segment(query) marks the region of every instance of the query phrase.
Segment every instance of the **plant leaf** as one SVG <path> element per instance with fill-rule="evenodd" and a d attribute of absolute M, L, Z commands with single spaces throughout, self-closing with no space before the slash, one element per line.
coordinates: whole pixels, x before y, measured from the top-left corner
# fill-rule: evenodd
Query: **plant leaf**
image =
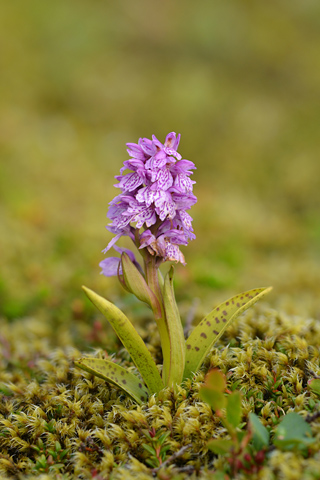
<path fill-rule="evenodd" d="M 224 455 L 229 453 L 231 449 L 234 445 L 233 441 L 229 439 L 213 439 L 208 442 L 207 447 L 216 454 Z"/>
<path fill-rule="evenodd" d="M 270 291 L 272 287 L 266 288 L 259 288 L 248 291 L 231 298 L 217 307 L 204 318 L 193 330 L 186 342 L 186 362 L 184 378 L 190 378 L 194 373 L 198 371 L 214 343 L 218 340 L 230 323 L 242 313 Z"/>
<path fill-rule="evenodd" d="M 218 369 L 214 369 L 209 371 L 205 378 L 205 382 L 199 391 L 200 398 L 211 406 L 211 408 L 215 411 L 225 408 L 226 404 L 226 399 L 225 395 L 226 383 L 225 375 Z"/>
<path fill-rule="evenodd" d="M 124 251 L 121 256 L 122 267 L 125 283 L 130 292 L 134 294 L 138 299 L 148 304 L 157 315 L 161 317 L 161 307 L 158 300 L 156 296 L 147 284 L 144 278 L 137 268 L 133 263 L 127 254 Z"/>
<path fill-rule="evenodd" d="M 205 381 L 204 386 L 209 388 L 212 390 L 218 391 L 222 393 L 224 393 L 227 385 L 226 378 L 222 371 L 218 369 L 211 369 L 207 374 L 205 378 Z"/>
<path fill-rule="evenodd" d="M 167 438 L 167 437 L 171 435 L 171 431 L 168 431 L 164 433 L 158 438 L 158 444 L 161 445 L 162 445 Z"/>
<path fill-rule="evenodd" d="M 127 370 L 110 360 L 93 358 L 82 358 L 74 362 L 76 366 L 113 384 L 119 387 L 132 397 L 138 404 L 146 401 L 150 394 L 148 390 L 138 377 L 127 371 Z"/>
<path fill-rule="evenodd" d="M 249 415 L 249 419 L 253 437 L 252 439 L 254 448 L 258 451 L 269 446 L 269 440 L 270 436 L 269 431 L 265 428 L 267 427 L 263 426 L 257 415 L 251 412 Z"/>
<path fill-rule="evenodd" d="M 308 380 L 308 384 L 312 391 L 319 396 L 320 396 L 320 379 L 313 379 L 309 381 Z"/>
<path fill-rule="evenodd" d="M 241 393 L 238 391 L 232 393 L 227 397 L 226 416 L 227 421 L 235 428 L 238 427 L 241 421 L 242 415 Z"/>
<path fill-rule="evenodd" d="M 156 456 L 156 452 L 154 448 L 147 444 L 143 443 L 142 445 L 145 450 L 149 452 L 148 453 L 152 454 L 150 455 Z"/>
<path fill-rule="evenodd" d="M 88 297 L 107 319 L 113 328 L 126 349 L 127 349 L 133 361 L 149 389 L 152 394 L 157 393 L 164 388 L 162 380 L 155 363 L 152 358 L 150 353 L 142 339 L 133 326 L 129 319 L 125 316 L 123 312 L 113 304 L 86 287 L 82 287 Z"/>
<path fill-rule="evenodd" d="M 209 404 L 211 408 L 215 411 L 225 408 L 226 404 L 226 399 L 225 394 L 216 390 L 213 390 L 208 387 L 204 386 L 200 388 L 199 393 L 201 399 L 205 402 Z"/>
<path fill-rule="evenodd" d="M 305 449 L 311 443 L 315 442 L 315 438 L 312 438 L 312 431 L 310 426 L 300 415 L 295 412 L 291 412 L 286 415 L 283 418 L 276 430 L 273 440 L 274 445 L 279 448 L 283 450 Z"/>
<path fill-rule="evenodd" d="M 185 361 L 185 340 L 179 312 L 177 307 L 173 287 L 173 275 L 174 269 L 171 267 L 165 278 L 163 290 L 163 299 L 165 310 L 167 327 L 170 344 L 170 353 L 169 366 L 165 361 L 165 360 L 169 360 L 164 358 L 164 363 L 165 381 L 166 386 L 171 386 L 175 387 L 181 384 L 183 376 Z"/>

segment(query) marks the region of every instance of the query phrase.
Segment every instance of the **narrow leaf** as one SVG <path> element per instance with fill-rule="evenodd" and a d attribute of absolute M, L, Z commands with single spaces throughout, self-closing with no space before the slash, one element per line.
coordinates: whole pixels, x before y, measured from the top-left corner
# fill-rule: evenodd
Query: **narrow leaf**
<path fill-rule="evenodd" d="M 166 375 L 165 382 L 166 386 L 173 386 L 174 388 L 181 383 L 183 376 L 185 361 L 185 343 L 184 334 L 178 309 L 176 303 L 173 287 L 173 267 L 172 266 L 165 278 L 163 290 L 163 298 L 170 344 L 170 353 L 169 366 L 165 361 L 169 359 L 164 359 L 164 370 Z"/>
<path fill-rule="evenodd" d="M 110 360 L 93 358 L 83 358 L 75 362 L 76 366 L 113 384 L 119 387 L 129 395 L 139 404 L 146 401 L 150 394 L 148 390 L 138 377 L 129 372 L 125 369 Z"/>
<path fill-rule="evenodd" d="M 111 325 L 126 349 L 127 349 L 133 361 L 149 389 L 151 394 L 156 393 L 163 389 L 164 386 L 155 363 L 152 358 L 150 353 L 142 339 L 133 326 L 129 319 L 124 315 L 122 311 L 113 304 L 86 287 L 82 287 L 88 297 L 107 319 Z"/>
<path fill-rule="evenodd" d="M 143 443 L 142 445 L 144 449 L 150 453 L 151 455 L 156 456 L 156 452 L 155 449 L 147 444 Z"/>
<path fill-rule="evenodd" d="M 159 268 L 157 271 L 158 277 L 158 281 L 161 291 L 163 291 L 164 283 L 164 278 Z"/>
<path fill-rule="evenodd" d="M 269 441 L 270 435 L 268 430 L 262 424 L 257 415 L 251 412 L 249 416 L 250 425 L 253 436 L 252 441 L 253 441 L 253 445 L 256 450 L 260 450 L 269 446 Z"/>
<path fill-rule="evenodd" d="M 247 309 L 256 303 L 256 302 L 270 291 L 272 287 L 267 288 L 259 288 L 242 293 L 228 300 L 217 307 L 210 313 L 198 324 L 190 335 L 186 342 L 186 365 L 184 374 L 184 378 L 190 378 L 194 373 L 198 371 L 214 343 L 219 339 L 231 322 Z"/>
<path fill-rule="evenodd" d="M 167 437 L 171 435 L 171 431 L 168 431 L 164 433 L 159 437 L 158 442 L 161 446 L 167 438 Z"/>

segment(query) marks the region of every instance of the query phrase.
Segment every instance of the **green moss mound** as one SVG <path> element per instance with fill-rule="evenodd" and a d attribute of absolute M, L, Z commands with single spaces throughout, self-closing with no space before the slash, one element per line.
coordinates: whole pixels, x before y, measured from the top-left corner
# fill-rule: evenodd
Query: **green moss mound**
<path fill-rule="evenodd" d="M 158 479 L 214 478 L 214 472 L 227 471 L 227 460 L 208 451 L 207 442 L 211 437 L 226 437 L 226 432 L 208 405 L 200 400 L 199 393 L 206 372 L 213 367 L 221 369 L 227 376 L 229 389 L 242 390 L 244 422 L 250 412 L 256 412 L 263 424 L 271 426 L 271 434 L 282 415 L 294 410 L 306 418 L 320 410 L 319 398 L 308 387 L 308 380 L 320 374 L 320 324 L 317 320 L 298 318 L 275 311 L 262 305 L 249 311 L 230 327 L 208 357 L 204 367 L 192 380 L 184 383 L 176 395 L 168 389 L 139 407 L 119 390 L 100 379 L 73 367 L 73 361 L 82 355 L 70 340 L 70 347 L 55 349 L 49 344 L 50 328 L 34 320 L 27 319 L 4 325 L 1 332 L 0 415 L 0 472 L 3 478 L 48 478 L 67 479 L 71 478 L 122 479 Z M 305 453 L 273 451 L 269 453 L 263 466 L 249 477 L 257 479 L 320 479 L 320 418 L 315 418 L 311 425 L 315 441 Z M 164 432 L 168 435 L 164 442 L 163 467 L 159 467 L 151 457 L 150 449 Z M 161 355 L 157 335 L 149 329 L 144 338 L 155 357 Z M 116 361 L 136 372 L 123 350 L 116 354 Z M 105 357 L 108 353 L 100 347 L 93 352 L 97 357 Z M 241 470 L 236 478 L 249 478 Z M 65 336 L 66 332 L 61 328 L 60 336 Z"/>

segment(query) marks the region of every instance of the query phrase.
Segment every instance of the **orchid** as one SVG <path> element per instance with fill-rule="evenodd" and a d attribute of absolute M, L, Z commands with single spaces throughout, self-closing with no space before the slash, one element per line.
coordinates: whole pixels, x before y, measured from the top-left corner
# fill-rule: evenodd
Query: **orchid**
<path fill-rule="evenodd" d="M 106 228 L 116 235 L 110 242 L 104 251 L 108 252 L 122 236 L 129 236 L 140 250 L 147 247 L 147 251 L 152 255 L 157 257 L 157 265 L 167 260 L 185 263 L 183 255 L 178 245 L 187 245 L 189 240 L 194 239 L 192 224 L 192 219 L 187 212 L 198 199 L 192 193 L 194 181 L 189 178 L 196 166 L 188 160 L 182 160 L 177 150 L 181 136 L 171 132 L 167 136 L 163 145 L 154 135 L 151 140 L 145 138 L 140 139 L 138 144 L 129 143 L 127 151 L 132 158 L 126 161 L 120 171 L 121 175 L 114 177 L 120 182 L 114 186 L 121 189 L 122 193 L 116 196 L 110 203 L 108 218 L 113 221 Z M 108 276 L 117 274 L 117 265 L 112 256 L 102 261 L 100 265 L 104 273 Z M 124 171 L 128 169 L 132 171 L 123 175 Z M 139 234 L 142 227 L 143 232 Z"/>
<path fill-rule="evenodd" d="M 149 395 L 156 394 L 165 387 L 177 388 L 183 380 L 189 378 L 198 371 L 214 343 L 223 333 L 231 321 L 268 292 L 271 288 L 261 288 L 249 291 L 232 298 L 216 308 L 203 319 L 186 340 L 174 294 L 173 283 L 173 265 L 164 277 L 158 268 L 166 261 L 186 264 L 184 256 L 180 249 L 181 245 L 187 246 L 190 240 L 195 239 L 191 217 L 187 211 L 198 201 L 193 192 L 194 181 L 189 178 L 196 167 L 193 162 L 183 159 L 177 151 L 181 136 L 171 132 L 167 136 L 163 144 L 153 135 L 152 139 L 140 138 L 137 144 L 128 142 L 127 151 L 131 159 L 124 161 L 115 186 L 122 191 L 109 204 L 108 217 L 111 221 L 107 228 L 114 236 L 105 249 L 104 254 L 114 249 L 121 257 L 108 257 L 100 262 L 102 273 L 106 276 L 117 276 L 122 286 L 151 308 L 159 331 L 163 356 L 163 366 L 157 366 L 143 341 L 128 318 L 114 305 L 88 288 L 82 287 L 90 300 L 104 314 L 129 353 L 143 380 L 110 360 L 85 357 L 76 362 L 77 366 L 119 386 L 138 403 L 146 401 Z M 142 258 L 138 262 L 132 250 L 118 247 L 117 243 L 120 238 L 125 236 L 130 238 Z"/>

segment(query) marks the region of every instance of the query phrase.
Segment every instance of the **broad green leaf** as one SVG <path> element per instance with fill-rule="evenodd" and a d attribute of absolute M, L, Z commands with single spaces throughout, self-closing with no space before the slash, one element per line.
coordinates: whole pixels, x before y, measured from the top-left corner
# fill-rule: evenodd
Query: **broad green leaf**
<path fill-rule="evenodd" d="M 119 387 L 132 397 L 138 404 L 145 402 L 148 398 L 150 394 L 148 390 L 138 377 L 134 375 L 110 360 L 93 358 L 83 358 L 75 362 L 76 366 L 105 380 Z"/>
<path fill-rule="evenodd" d="M 268 430 L 264 427 L 256 414 L 250 412 L 249 417 L 250 425 L 253 436 L 252 441 L 253 441 L 253 445 L 256 450 L 260 450 L 269 446 L 269 441 L 270 435 Z"/>
<path fill-rule="evenodd" d="M 213 369 L 206 375 L 204 385 L 200 388 L 199 393 L 201 399 L 210 405 L 213 410 L 220 410 L 226 406 L 226 399 L 225 395 L 226 383 L 225 375 L 221 371 L 217 369 Z"/>
<path fill-rule="evenodd" d="M 193 330 L 186 342 L 186 362 L 184 378 L 190 378 L 194 373 L 198 371 L 214 343 L 219 339 L 231 322 L 247 309 L 256 303 L 256 302 L 270 291 L 272 287 L 266 288 L 259 288 L 248 291 L 231 298 L 217 307 L 202 320 Z"/>
<path fill-rule="evenodd" d="M 216 454 L 221 455 L 227 454 L 230 453 L 231 449 L 234 445 L 231 439 L 213 439 L 208 442 L 207 447 Z"/>
<path fill-rule="evenodd" d="M 157 315 L 161 317 L 161 307 L 158 300 L 156 296 L 153 292 L 148 286 L 144 278 L 137 268 L 133 263 L 127 254 L 124 252 L 121 256 L 122 267 L 125 283 L 128 289 L 140 300 L 148 304 Z"/>
<path fill-rule="evenodd" d="M 224 393 L 227 385 L 225 376 L 220 370 L 216 369 L 211 369 L 207 374 L 205 378 L 205 381 L 204 386 L 216 391 L 220 391 L 220 392 Z"/>
<path fill-rule="evenodd" d="M 205 386 L 204 386 L 200 388 L 199 393 L 201 399 L 205 402 L 209 404 L 211 408 L 215 411 L 225 408 L 226 404 L 226 398 L 223 392 L 217 391 Z"/>
<path fill-rule="evenodd" d="M 149 389 L 151 394 L 156 393 L 163 389 L 164 386 L 155 363 L 152 358 L 150 353 L 142 339 L 137 332 L 128 318 L 124 315 L 122 311 L 113 304 L 86 287 L 82 287 L 88 297 L 107 319 L 113 328 L 126 349 L 127 349 L 133 361 Z"/>
<path fill-rule="evenodd" d="M 283 450 L 305 449 L 308 445 L 314 442 L 315 440 L 312 436 L 312 431 L 310 426 L 300 415 L 295 412 L 291 412 L 284 416 L 281 422 L 278 426 L 275 433 L 273 440 L 274 445 L 279 448 Z"/>
<path fill-rule="evenodd" d="M 238 427 L 241 421 L 242 415 L 242 411 L 241 396 L 240 392 L 236 391 L 227 396 L 226 417 L 227 421 L 235 428 Z"/>
<path fill-rule="evenodd" d="M 185 361 L 185 343 L 184 334 L 178 309 L 176 303 L 173 287 L 173 267 L 171 267 L 165 278 L 163 290 L 163 300 L 165 309 L 166 321 L 170 344 L 169 348 L 170 358 L 164 358 L 165 385 L 175 387 L 181 384 L 183 376 Z"/>
<path fill-rule="evenodd" d="M 312 391 L 319 396 L 320 396 L 320 379 L 313 379 L 310 381 L 308 381 L 308 384 Z"/>

